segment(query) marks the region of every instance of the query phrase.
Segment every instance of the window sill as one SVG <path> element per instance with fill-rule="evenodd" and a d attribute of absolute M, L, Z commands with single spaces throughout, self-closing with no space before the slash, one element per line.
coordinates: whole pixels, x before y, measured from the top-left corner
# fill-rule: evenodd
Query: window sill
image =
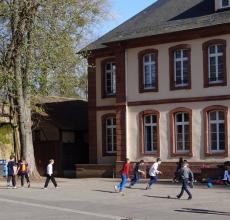
<path fill-rule="evenodd" d="M 141 155 L 144 156 L 154 156 L 159 157 L 160 155 L 160 153 L 158 152 L 142 152 Z"/>
<path fill-rule="evenodd" d="M 104 158 L 106 156 L 116 156 L 118 154 L 116 153 L 105 153 L 103 154 Z"/>
<path fill-rule="evenodd" d="M 171 153 L 172 158 L 173 157 L 184 156 L 189 157 L 193 157 L 193 153 L 191 152 L 175 152 Z"/>
<path fill-rule="evenodd" d="M 206 152 L 205 155 L 207 157 L 217 156 L 218 157 L 228 157 L 228 152 L 224 151 L 225 152 Z"/>
<path fill-rule="evenodd" d="M 154 92 L 158 92 L 158 88 L 153 88 L 147 89 L 145 88 L 141 88 L 139 91 L 139 93 L 145 93 Z"/>
<path fill-rule="evenodd" d="M 178 90 L 190 90 L 191 88 L 191 86 L 180 86 L 176 87 L 174 86 L 170 88 L 171 91 Z"/>
<path fill-rule="evenodd" d="M 209 83 L 205 85 L 204 84 L 204 88 L 212 87 L 221 86 L 227 86 L 227 82 L 220 82 L 222 83 L 219 82 L 217 83 Z"/>

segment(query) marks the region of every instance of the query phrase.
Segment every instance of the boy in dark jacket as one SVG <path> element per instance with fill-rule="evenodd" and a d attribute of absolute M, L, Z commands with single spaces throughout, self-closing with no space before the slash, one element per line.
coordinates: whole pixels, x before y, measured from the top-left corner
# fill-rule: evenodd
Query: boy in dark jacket
<path fill-rule="evenodd" d="M 140 174 L 146 175 L 145 174 L 145 172 L 141 170 L 141 166 L 143 166 L 144 162 L 144 160 L 140 160 L 142 161 L 137 162 L 134 168 L 134 174 L 129 186 L 129 188 L 130 188 L 138 182 L 140 178 Z"/>
<path fill-rule="evenodd" d="M 189 190 L 188 187 L 189 182 L 190 180 L 192 184 L 194 180 L 194 176 L 192 172 L 188 166 L 189 165 L 188 162 L 184 161 L 183 165 L 180 171 L 180 175 L 182 183 L 182 186 L 180 194 L 177 195 L 177 197 L 179 200 L 182 196 L 185 190 L 186 192 L 187 193 L 189 197 L 188 196 L 188 200 L 191 200 L 192 199 L 192 195 Z"/>
<path fill-rule="evenodd" d="M 12 180 L 12 184 L 13 188 L 16 188 L 16 180 L 15 176 L 16 174 L 16 170 L 17 166 L 16 168 L 15 158 L 12 154 L 10 157 L 10 159 L 7 165 L 8 173 L 7 182 L 7 186 L 10 187 L 10 183 Z"/>
<path fill-rule="evenodd" d="M 22 158 L 18 165 L 18 168 L 17 173 L 20 175 L 21 179 L 21 185 L 23 188 L 24 184 L 24 178 L 26 179 L 28 186 L 29 189 L 30 185 L 29 174 L 28 176 L 29 172 L 28 164 L 24 158 Z"/>

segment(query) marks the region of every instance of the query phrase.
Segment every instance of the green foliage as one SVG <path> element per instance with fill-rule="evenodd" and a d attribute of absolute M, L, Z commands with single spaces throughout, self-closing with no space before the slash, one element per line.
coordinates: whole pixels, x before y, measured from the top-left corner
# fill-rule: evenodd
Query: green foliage
<path fill-rule="evenodd" d="M 0 49 L 1 53 L 0 88 L 7 84 L 11 87 L 10 91 L 14 93 L 16 82 L 13 73 L 9 73 L 9 67 L 6 74 L 4 70 L 7 52 L 9 49 L 12 38 L 12 29 L 17 28 L 17 19 L 13 20 L 12 26 L 12 14 L 18 14 L 20 19 L 26 19 L 25 25 L 29 25 L 31 21 L 32 26 L 24 32 L 21 54 L 21 67 L 24 77 L 22 83 L 25 88 L 30 87 L 32 95 L 49 95 L 72 96 L 87 98 L 87 72 L 86 65 L 82 57 L 77 54 L 77 50 L 81 47 L 87 37 L 94 26 L 104 19 L 108 12 L 108 4 L 107 0 L 50 0 L 17 0 L 13 1 L 7 0 L 2 0 L 0 3 L 0 34 Z M 27 37 L 30 33 L 30 39 Z M 34 10 L 34 14 L 30 11 Z"/>

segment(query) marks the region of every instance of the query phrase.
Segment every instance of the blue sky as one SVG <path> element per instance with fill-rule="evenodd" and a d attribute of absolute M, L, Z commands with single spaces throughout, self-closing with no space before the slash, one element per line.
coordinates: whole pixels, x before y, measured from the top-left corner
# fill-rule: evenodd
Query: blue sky
<path fill-rule="evenodd" d="M 111 10 L 114 15 L 114 19 L 111 19 L 103 22 L 102 27 L 99 34 L 101 36 L 107 32 L 113 29 L 119 25 L 147 7 L 156 1 L 157 0 L 109 0 L 110 3 L 112 8 Z"/>

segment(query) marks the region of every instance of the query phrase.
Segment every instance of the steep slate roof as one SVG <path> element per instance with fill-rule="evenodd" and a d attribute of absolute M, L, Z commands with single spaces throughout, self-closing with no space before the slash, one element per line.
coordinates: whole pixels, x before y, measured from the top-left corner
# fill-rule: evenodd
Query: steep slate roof
<path fill-rule="evenodd" d="M 147 8 L 122 24 L 116 28 L 106 34 L 94 42 L 88 45 L 85 49 L 90 50 L 101 49 L 107 47 L 103 44 L 119 41 L 121 41 L 138 38 L 163 34 L 199 28 L 207 27 L 222 24 L 230 23 L 230 10 L 219 11 L 215 12 L 215 0 L 159 0 Z"/>

